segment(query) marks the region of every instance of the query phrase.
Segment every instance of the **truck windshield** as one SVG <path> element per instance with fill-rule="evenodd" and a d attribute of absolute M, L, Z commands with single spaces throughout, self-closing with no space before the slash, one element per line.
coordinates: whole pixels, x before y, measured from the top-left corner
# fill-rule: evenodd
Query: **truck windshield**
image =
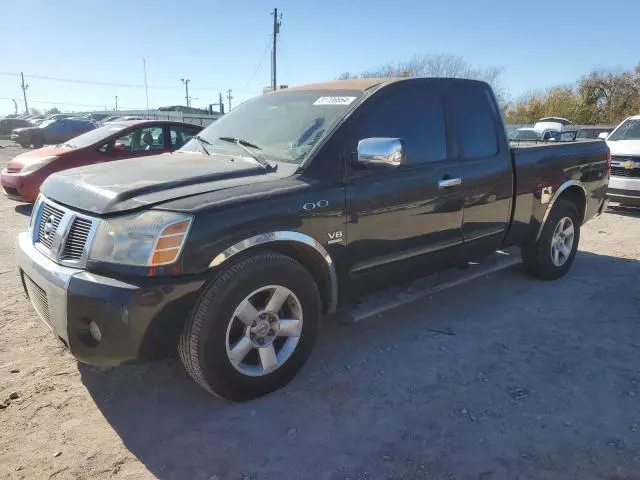
<path fill-rule="evenodd" d="M 622 123 L 607 139 L 608 141 L 629 140 L 640 140 L 640 119 L 631 119 Z"/>
<path fill-rule="evenodd" d="M 200 132 L 199 137 L 207 141 L 207 150 L 211 153 L 239 154 L 239 149 L 235 144 L 220 139 L 233 137 L 260 147 L 261 154 L 269 160 L 300 164 L 319 141 L 325 136 L 359 99 L 363 95 L 362 91 L 343 90 L 339 91 L 310 90 L 308 91 L 284 91 L 263 95 L 237 107 Z M 198 142 L 194 137 L 179 150 L 181 151 L 203 152 Z"/>

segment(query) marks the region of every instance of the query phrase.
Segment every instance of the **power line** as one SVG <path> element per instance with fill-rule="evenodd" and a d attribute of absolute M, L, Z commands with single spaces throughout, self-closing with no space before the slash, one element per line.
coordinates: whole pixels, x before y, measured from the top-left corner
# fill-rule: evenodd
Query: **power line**
<path fill-rule="evenodd" d="M 140 84 L 121 83 L 105 82 L 82 79 L 76 79 L 38 75 L 27 74 L 24 76 L 34 79 L 61 82 L 82 84 L 124 88 L 135 88 L 164 89 L 171 90 L 182 89 L 178 86 L 164 86 L 154 85 L 156 86 Z M 224 89 L 221 87 L 198 87 L 191 90 L 206 91 L 218 91 Z M 21 72 L 12 72 L 0 71 L 0 75 L 11 76 L 21 76 Z M 241 93 L 254 93 L 256 92 L 243 91 Z"/>
<path fill-rule="evenodd" d="M 246 83 L 242 88 L 243 90 L 247 88 L 247 87 L 251 82 L 261 67 L 271 46 L 271 37 L 269 37 L 268 41 L 267 41 L 265 49 L 261 58 L 256 68 Z"/>

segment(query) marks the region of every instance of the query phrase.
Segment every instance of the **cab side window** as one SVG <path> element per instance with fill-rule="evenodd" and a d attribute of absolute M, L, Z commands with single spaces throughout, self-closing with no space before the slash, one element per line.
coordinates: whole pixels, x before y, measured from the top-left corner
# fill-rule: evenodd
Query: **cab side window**
<path fill-rule="evenodd" d="M 170 126 L 171 147 L 173 150 L 181 148 L 185 144 L 198 133 L 200 129 L 188 127 L 178 126 Z"/>
<path fill-rule="evenodd" d="M 467 85 L 454 87 L 449 95 L 449 99 L 456 121 L 456 135 L 460 146 L 466 159 L 477 159 L 495 156 L 498 152 L 498 140 L 495 119 L 493 113 L 493 108 L 487 92 L 484 88 Z"/>
<path fill-rule="evenodd" d="M 447 159 L 447 151 L 444 112 L 440 92 L 436 89 L 404 87 L 400 90 L 387 94 L 381 93 L 382 97 L 373 104 L 358 121 L 357 132 L 358 140 L 375 137 L 386 137 L 399 138 L 403 140 L 407 165 L 413 165 Z"/>

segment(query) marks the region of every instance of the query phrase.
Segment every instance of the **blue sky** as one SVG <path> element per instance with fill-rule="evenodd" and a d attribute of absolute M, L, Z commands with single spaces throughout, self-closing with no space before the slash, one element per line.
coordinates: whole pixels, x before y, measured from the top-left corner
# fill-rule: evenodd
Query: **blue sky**
<path fill-rule="evenodd" d="M 0 113 L 13 113 L 13 103 L 6 98 L 22 99 L 19 78 L 6 73 L 26 72 L 30 107 L 49 108 L 55 101 L 63 111 L 93 109 L 72 104 L 112 108 L 117 94 L 121 108 L 145 108 L 144 88 L 69 83 L 28 77 L 30 75 L 95 81 L 104 83 L 143 85 L 142 57 L 146 57 L 150 107 L 184 103 L 184 88 L 179 78 L 189 78 L 194 107 L 217 102 L 218 92 L 233 89 L 234 105 L 260 93 L 270 80 L 270 56 L 271 10 L 276 6 L 283 13 L 278 60 L 278 83 L 293 85 L 335 78 L 345 71 L 357 72 L 385 62 L 407 60 L 414 54 L 450 53 L 461 56 L 476 67 L 494 66 L 504 68 L 501 83 L 514 98 L 532 89 L 572 82 L 596 67 L 631 68 L 640 62 L 636 33 L 640 16 L 640 1 L 565 0 L 558 2 L 520 2 L 512 0 L 396 0 L 389 2 L 370 0 L 277 1 L 241 0 L 231 1 L 199 0 L 178 2 L 166 0 L 83 0 L 28 0 L 5 3 L 0 24 Z"/>

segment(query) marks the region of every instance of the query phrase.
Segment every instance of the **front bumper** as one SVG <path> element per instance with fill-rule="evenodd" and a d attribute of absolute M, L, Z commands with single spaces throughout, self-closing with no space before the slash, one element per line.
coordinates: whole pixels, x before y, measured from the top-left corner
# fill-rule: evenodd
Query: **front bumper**
<path fill-rule="evenodd" d="M 611 176 L 607 192 L 607 197 L 613 201 L 628 205 L 640 206 L 640 178 L 626 178 Z"/>
<path fill-rule="evenodd" d="M 177 337 L 202 285 L 207 278 L 137 279 L 133 282 L 127 282 L 94 274 L 84 270 L 59 265 L 48 258 L 34 247 L 29 232 L 19 234 L 17 257 L 20 274 L 26 293 L 39 316 L 77 359 L 85 363 L 104 366 L 114 366 L 140 359 L 164 356 L 175 349 Z M 90 322 L 95 322 L 100 330 L 102 340 L 98 341 L 91 335 L 89 328 Z"/>
<path fill-rule="evenodd" d="M 33 177 L 16 173 L 11 173 L 4 169 L 0 174 L 0 183 L 2 187 L 4 195 L 13 200 L 25 202 L 34 202 L 39 192 L 39 185 L 32 180 Z"/>

